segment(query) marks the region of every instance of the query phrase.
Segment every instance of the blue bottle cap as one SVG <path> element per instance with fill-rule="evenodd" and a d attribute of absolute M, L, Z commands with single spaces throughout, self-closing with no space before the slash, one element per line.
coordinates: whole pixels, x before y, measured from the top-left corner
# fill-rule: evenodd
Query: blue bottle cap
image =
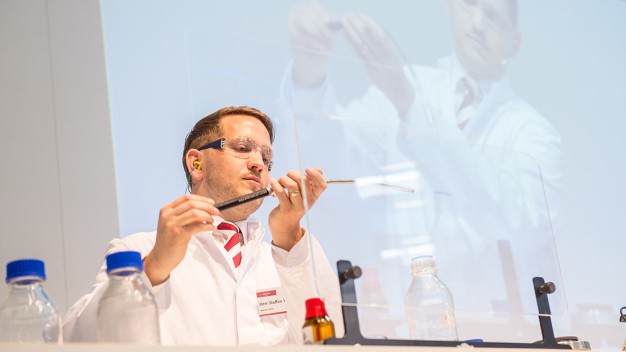
<path fill-rule="evenodd" d="M 19 260 L 16 260 L 8 263 L 6 269 L 7 273 L 6 280 L 7 284 L 11 280 L 18 277 L 29 276 L 36 276 L 46 280 L 45 269 L 44 262 L 40 260 L 36 259 L 23 259 Z"/>
<path fill-rule="evenodd" d="M 143 271 L 144 267 L 140 253 L 135 251 L 124 251 L 110 254 L 106 257 L 107 267 L 107 274 L 116 269 L 126 267 L 134 267 L 139 269 Z"/>

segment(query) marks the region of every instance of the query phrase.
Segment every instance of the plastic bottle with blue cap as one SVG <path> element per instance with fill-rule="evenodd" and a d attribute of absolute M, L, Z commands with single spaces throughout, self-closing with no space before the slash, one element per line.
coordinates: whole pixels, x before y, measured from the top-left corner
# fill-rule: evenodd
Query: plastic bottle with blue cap
<path fill-rule="evenodd" d="M 97 313 L 98 343 L 121 343 L 155 345 L 160 344 L 160 335 L 157 305 L 151 291 L 144 285 L 141 275 L 144 268 L 140 253 L 132 251 L 112 253 L 106 257 L 107 267 L 107 273 L 109 277 L 108 285 L 100 300 Z"/>
<path fill-rule="evenodd" d="M 51 343 L 62 344 L 61 324 L 59 311 L 50 297 L 45 291 L 44 286 L 46 279 L 44 262 L 37 259 L 22 259 L 9 262 L 6 268 L 6 280 L 9 290 L 9 294 L 0 308 L 0 342 L 7 343 Z"/>

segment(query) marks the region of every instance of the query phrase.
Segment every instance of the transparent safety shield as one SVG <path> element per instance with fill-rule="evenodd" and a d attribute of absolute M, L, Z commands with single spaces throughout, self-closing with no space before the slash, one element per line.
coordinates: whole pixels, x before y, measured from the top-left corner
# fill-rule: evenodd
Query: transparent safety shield
<path fill-rule="evenodd" d="M 406 129 L 314 112 L 301 112 L 294 116 L 301 169 L 311 166 L 323 169 L 326 180 L 353 180 L 353 183 L 329 184 L 325 192 L 306 216 L 306 226 L 320 242 L 325 255 L 333 266 L 339 260 L 348 260 L 362 269 L 362 277 L 355 281 L 362 335 L 371 337 L 408 338 L 408 332 L 405 314 L 405 296 L 411 282 L 411 258 L 423 255 L 434 255 L 439 277 L 452 293 L 457 314 L 488 312 L 509 315 L 537 315 L 538 311 L 532 279 L 539 276 L 554 283 L 558 289 L 550 297 L 551 314 L 562 315 L 567 308 L 552 232 L 541 169 L 536 159 L 530 154 L 421 133 Z M 323 260 L 322 253 L 312 253 L 315 260 Z M 335 303 L 336 297 L 328 297 L 326 302 Z"/>
<path fill-rule="evenodd" d="M 327 180 L 354 180 L 354 183 L 331 184 L 302 221 L 319 242 L 334 270 L 337 260 L 349 260 L 363 269 L 363 276 L 355 281 L 361 330 L 365 337 L 409 338 L 405 314 L 405 295 L 411 282 L 411 258 L 422 255 L 433 255 L 441 278 L 453 295 L 460 338 L 487 337 L 504 324 L 516 325 L 507 335 L 493 333 L 494 339 L 529 342 L 541 339 L 536 317 L 538 313 L 532 281 L 536 275 L 554 283 L 557 289 L 549 298 L 552 315 L 562 315 L 568 310 L 552 234 L 550 212 L 558 206 L 558 183 L 551 172 L 542 175 L 542 170 L 554 170 L 527 153 L 482 145 L 496 134 L 501 142 L 513 137 L 515 125 L 503 120 L 493 126 L 496 111 L 484 111 L 485 118 L 469 122 L 463 131 L 449 120 L 455 117 L 453 102 L 444 100 L 446 93 L 430 67 L 414 65 L 407 61 L 432 62 L 439 56 L 401 43 L 381 42 L 379 48 L 398 49 L 399 60 L 376 54 L 372 45 L 356 49 L 347 39 L 344 29 L 334 30 L 334 52 L 311 48 L 306 41 L 290 45 L 285 35 L 265 37 L 259 32 L 255 37 L 202 29 L 192 29 L 185 36 L 191 115 L 196 119 L 222 107 L 246 105 L 258 108 L 273 119 L 275 133 L 273 178 L 279 178 L 290 170 L 310 167 L 321 168 Z M 407 86 L 394 83 L 397 78 L 409 80 L 418 99 L 405 113 L 406 121 L 400 120 L 393 102 L 409 92 Z M 298 86 L 297 60 L 311 66 L 300 67 L 300 73 L 312 73 L 319 63 L 326 63 L 324 81 L 314 86 Z M 267 197 L 254 216 L 264 222 L 278 201 Z M 483 97 L 495 107 L 504 104 L 506 96 Z M 327 304 L 341 304 L 339 297 L 327 297 Z M 322 260 L 321 253 L 312 252 L 314 260 Z"/>

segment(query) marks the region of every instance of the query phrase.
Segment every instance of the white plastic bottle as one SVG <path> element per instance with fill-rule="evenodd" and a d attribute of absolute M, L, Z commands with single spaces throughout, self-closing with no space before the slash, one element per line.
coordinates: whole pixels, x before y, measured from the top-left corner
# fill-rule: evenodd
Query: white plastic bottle
<path fill-rule="evenodd" d="M 9 290 L 8 297 L 0 308 L 0 342 L 21 343 L 62 343 L 61 324 L 59 312 L 51 298 L 45 291 L 43 285 L 46 279 L 44 262 L 36 259 L 23 259 L 7 263 L 7 275 L 6 280 Z"/>
<path fill-rule="evenodd" d="M 458 340 L 452 295 L 444 283 L 438 278 L 433 256 L 421 256 L 412 259 L 411 264 L 413 280 L 407 293 L 405 303 L 408 326 L 411 339 L 418 340 L 430 340 L 453 341 Z"/>
<path fill-rule="evenodd" d="M 100 300 L 97 313 L 98 329 L 98 342 L 105 343 L 122 343 L 160 345 L 160 335 L 157 305 L 153 296 L 143 283 L 140 275 L 144 269 L 141 257 L 138 252 L 128 251 L 115 253 L 107 255 L 107 273 L 109 277 L 108 286 Z"/>

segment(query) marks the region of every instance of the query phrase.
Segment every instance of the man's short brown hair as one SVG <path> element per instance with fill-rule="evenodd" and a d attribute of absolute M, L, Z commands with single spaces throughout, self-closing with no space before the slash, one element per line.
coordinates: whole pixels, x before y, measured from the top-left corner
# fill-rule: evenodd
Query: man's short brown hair
<path fill-rule="evenodd" d="M 187 153 L 191 149 L 196 149 L 217 139 L 222 135 L 223 131 L 221 123 L 221 119 L 226 116 L 233 115 L 244 115 L 254 117 L 260 120 L 268 131 L 270 138 L 270 142 L 274 142 L 274 135 L 273 124 L 270 118 L 259 110 L 248 107 L 242 106 L 240 107 L 225 107 L 205 117 L 198 121 L 186 137 L 185 142 L 182 159 L 183 166 L 186 174 L 186 180 L 188 180 L 190 175 L 190 170 L 187 169 L 186 160 Z"/>

